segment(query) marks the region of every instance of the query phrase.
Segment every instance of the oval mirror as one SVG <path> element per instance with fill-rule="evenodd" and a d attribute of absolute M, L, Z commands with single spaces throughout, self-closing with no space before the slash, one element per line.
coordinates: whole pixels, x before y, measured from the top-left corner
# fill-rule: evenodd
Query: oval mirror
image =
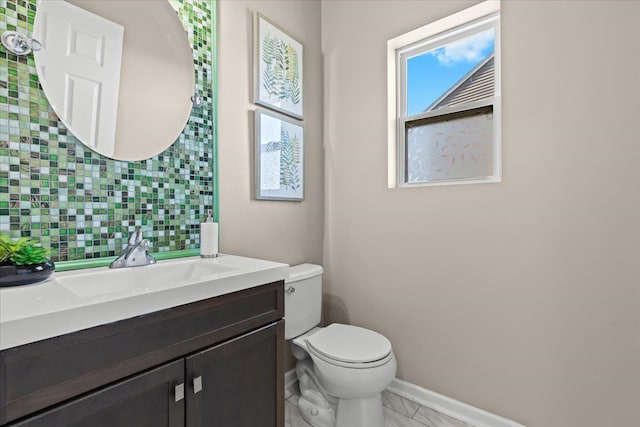
<path fill-rule="evenodd" d="M 41 42 L 42 48 L 34 56 L 40 83 L 53 109 L 64 124 L 76 138 L 93 150 L 112 159 L 133 161 L 151 158 L 168 148 L 180 135 L 191 113 L 195 82 L 195 72 L 191 47 L 187 34 L 175 11 L 167 1 L 130 0 L 125 2 L 108 0 L 40 0 L 38 4 L 34 27 L 34 38 Z"/>

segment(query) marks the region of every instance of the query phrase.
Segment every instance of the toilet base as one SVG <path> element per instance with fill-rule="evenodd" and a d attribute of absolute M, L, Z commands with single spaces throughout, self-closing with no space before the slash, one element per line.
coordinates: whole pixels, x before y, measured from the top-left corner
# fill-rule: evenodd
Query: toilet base
<path fill-rule="evenodd" d="M 327 394 L 323 387 L 318 383 L 313 367 L 312 361 L 308 358 L 297 361 L 296 372 L 298 378 L 301 395 L 298 400 L 298 405 L 299 413 L 306 422 L 313 427 L 335 427 L 336 423 L 336 419 L 335 415 L 337 407 L 337 399 Z"/>
<path fill-rule="evenodd" d="M 384 417 L 381 394 L 374 396 L 375 397 L 352 399 L 339 399 L 338 404 L 337 418 L 336 427 L 384 427 Z"/>
<path fill-rule="evenodd" d="M 298 410 L 301 417 L 312 427 L 335 427 L 335 412 L 333 409 L 324 407 L 308 400 L 303 396 L 301 396 L 298 401 Z"/>

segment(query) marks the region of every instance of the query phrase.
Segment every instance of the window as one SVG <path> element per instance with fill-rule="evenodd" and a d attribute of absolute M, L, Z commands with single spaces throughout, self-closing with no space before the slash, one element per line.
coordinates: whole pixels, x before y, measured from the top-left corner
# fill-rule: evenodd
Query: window
<path fill-rule="evenodd" d="M 388 41 L 389 96 L 389 187 L 408 187 L 441 184 L 499 182 L 501 178 L 500 151 L 500 18 L 498 1 L 487 1 L 471 8 Z"/>

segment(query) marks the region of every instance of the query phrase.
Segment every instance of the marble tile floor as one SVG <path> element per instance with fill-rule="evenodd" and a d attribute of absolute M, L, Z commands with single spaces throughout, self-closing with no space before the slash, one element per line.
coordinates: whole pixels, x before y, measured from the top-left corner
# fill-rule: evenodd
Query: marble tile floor
<path fill-rule="evenodd" d="M 384 409 L 385 421 L 385 427 L 471 427 L 473 426 L 455 419 L 420 405 L 414 402 L 387 391 L 384 391 L 382 396 Z M 304 420 L 298 412 L 297 404 L 298 394 L 293 394 L 285 401 L 285 427 L 311 427 Z"/>

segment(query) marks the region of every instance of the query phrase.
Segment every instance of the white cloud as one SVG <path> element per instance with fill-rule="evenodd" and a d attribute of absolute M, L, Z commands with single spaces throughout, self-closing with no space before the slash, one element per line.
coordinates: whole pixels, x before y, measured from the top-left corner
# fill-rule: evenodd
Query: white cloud
<path fill-rule="evenodd" d="M 429 53 L 435 56 L 442 65 L 450 66 L 462 61 L 472 62 L 476 62 L 484 56 L 485 50 L 492 44 L 494 37 L 494 30 L 488 30 L 469 37 L 464 38 L 447 44 L 441 48 L 435 50 Z"/>

